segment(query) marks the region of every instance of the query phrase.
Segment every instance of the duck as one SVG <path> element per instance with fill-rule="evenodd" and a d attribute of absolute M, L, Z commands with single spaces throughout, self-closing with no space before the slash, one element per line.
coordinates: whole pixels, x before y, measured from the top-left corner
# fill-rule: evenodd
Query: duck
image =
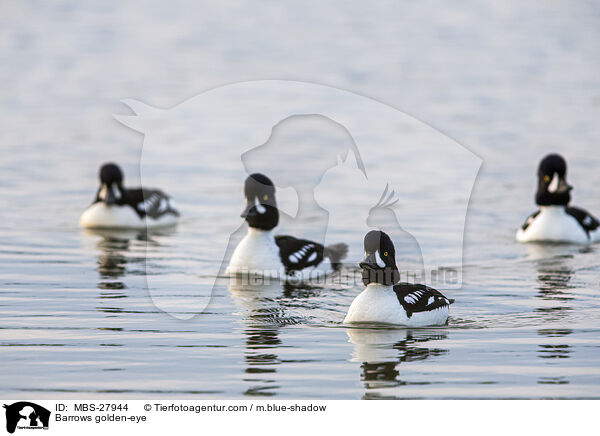
<path fill-rule="evenodd" d="M 441 292 L 422 284 L 400 283 L 400 274 L 396 264 L 395 255 L 395 247 L 390 237 L 385 232 L 378 230 L 371 230 L 364 237 L 365 259 L 358 265 L 362 270 L 363 284 L 367 287 L 352 302 L 344 320 L 344 324 L 369 323 L 401 325 L 408 327 L 422 327 L 442 325 L 447 324 L 449 315 L 449 307 L 455 301 L 444 296 Z"/>
<path fill-rule="evenodd" d="M 544 242 L 587 244 L 600 241 L 600 221 L 586 211 L 580 208 L 569 206 L 572 187 L 566 182 L 567 166 L 565 159 L 560 154 L 550 154 L 543 158 L 538 167 L 538 186 L 535 201 L 540 208 L 526 219 L 524 223 L 517 231 L 516 240 L 521 243 L 534 242 Z"/>
<path fill-rule="evenodd" d="M 133 229 L 144 230 L 150 228 L 172 226 L 176 224 L 180 215 L 169 196 L 160 190 L 143 188 L 127 189 L 123 187 L 123 172 L 117 164 L 110 162 L 102 165 L 99 171 L 99 180 L 100 184 L 93 202 L 83 213 L 79 220 L 79 225 L 84 228 L 91 229 Z"/>
<path fill-rule="evenodd" d="M 225 273 L 231 275 L 248 274 L 262 276 L 273 276 L 286 280 L 292 277 L 303 279 L 315 278 L 330 274 L 340 269 L 342 259 L 347 255 L 348 247 L 345 243 L 338 243 L 327 246 L 310 240 L 297 238 L 289 235 L 275 235 L 274 230 L 277 226 L 279 221 L 279 213 L 275 194 L 276 190 L 272 181 L 262 173 L 254 173 L 245 178 L 244 187 L 245 207 L 241 215 L 248 227 L 247 233 L 235 248 Z"/>

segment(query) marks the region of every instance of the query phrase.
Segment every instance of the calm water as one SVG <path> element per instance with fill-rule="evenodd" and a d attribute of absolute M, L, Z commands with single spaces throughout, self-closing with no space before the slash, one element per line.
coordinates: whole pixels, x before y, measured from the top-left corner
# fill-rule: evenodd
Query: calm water
<path fill-rule="evenodd" d="M 255 3 L 231 11 L 206 5 L 182 14 L 176 2 L 156 2 L 150 6 L 100 1 L 96 7 L 67 2 L 55 7 L 28 1 L 6 6 L 0 19 L 1 105 L 0 218 L 0 393 L 7 398 L 71 397 L 310 398 L 332 399 L 421 398 L 600 398 L 600 246 L 524 246 L 514 243 L 515 229 L 533 209 L 534 173 L 538 160 L 548 151 L 562 152 L 568 159 L 575 203 L 599 215 L 600 143 L 600 8 L 594 2 L 510 2 L 495 6 L 460 1 L 453 7 L 433 2 L 401 5 L 394 1 L 372 9 L 345 5 L 273 6 L 254 22 Z M 123 164 L 129 184 L 138 183 L 142 136 L 113 121 L 111 114 L 128 112 L 118 101 L 130 96 L 167 108 L 210 88 L 235 81 L 277 78 L 328 84 L 374 98 L 400 108 L 458 141 L 483 159 L 467 217 L 462 288 L 445 292 L 455 300 L 448 327 L 424 329 L 350 329 L 340 325 L 347 308 L 362 286 L 271 286 L 263 289 L 218 285 L 201 315 L 193 309 L 210 291 L 215 277 L 208 274 L 222 258 L 210 248 L 222 242 L 239 222 L 240 185 L 244 175 L 240 162 L 218 166 L 174 160 L 175 170 L 151 178 L 175 196 L 184 218 L 175 230 L 151 234 L 91 234 L 77 228 L 77 217 L 93 198 L 97 165 L 110 158 Z M 234 199 L 233 206 L 203 202 L 186 181 L 200 169 L 214 179 L 208 190 L 218 198 Z M 360 250 L 362 227 L 342 219 L 332 231 L 332 238 L 350 243 L 352 256 Z M 431 197 L 453 195 L 452 183 L 444 190 L 410 199 L 415 220 L 428 221 L 417 212 L 431 206 Z M 146 270 L 156 279 L 165 279 L 170 285 L 148 291 Z M 320 218 L 307 210 L 303 230 L 310 237 L 311 222 Z M 421 243 L 431 245 L 445 236 L 434 231 Z M 276 158 L 262 162 L 268 170 L 282 168 Z M 211 163 L 227 153 L 217 148 L 211 152 Z M 306 141 L 319 141 L 318 129 L 312 129 Z"/>

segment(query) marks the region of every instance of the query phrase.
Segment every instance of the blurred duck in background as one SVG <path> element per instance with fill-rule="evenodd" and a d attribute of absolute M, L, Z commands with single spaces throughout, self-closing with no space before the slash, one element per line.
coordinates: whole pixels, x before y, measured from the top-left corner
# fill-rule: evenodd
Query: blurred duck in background
<path fill-rule="evenodd" d="M 540 209 L 528 217 L 522 227 L 518 229 L 516 237 L 518 242 L 537 242 L 576 243 L 584 244 L 600 241 L 600 221 L 583 209 L 569 206 L 571 186 L 568 185 L 566 180 L 567 166 L 563 157 L 557 154 L 550 154 L 541 161 L 538 170 L 538 188 L 536 196 L 536 202 Z"/>
<path fill-rule="evenodd" d="M 175 225 L 178 221 L 179 213 L 174 207 L 170 198 L 160 190 L 139 188 L 133 189 L 127 189 L 123 187 L 123 172 L 115 163 L 105 163 L 100 169 L 99 173 L 100 185 L 93 203 L 82 214 L 79 221 L 80 226 L 85 228 L 142 229 L 162 227 Z"/>

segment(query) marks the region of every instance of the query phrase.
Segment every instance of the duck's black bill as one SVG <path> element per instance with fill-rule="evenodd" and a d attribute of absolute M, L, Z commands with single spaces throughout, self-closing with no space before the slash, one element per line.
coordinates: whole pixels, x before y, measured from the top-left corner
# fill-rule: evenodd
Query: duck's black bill
<path fill-rule="evenodd" d="M 568 184 L 562 177 L 559 181 L 558 189 L 557 192 L 560 193 L 565 193 L 569 192 L 574 188 Z"/>
<path fill-rule="evenodd" d="M 104 203 L 109 206 L 114 205 L 116 204 L 117 200 L 114 194 L 112 187 L 108 187 L 106 191 L 107 192 L 106 196 L 104 200 Z"/>
<path fill-rule="evenodd" d="M 358 265 L 362 270 L 362 276 L 363 284 L 366 286 L 373 283 L 377 283 L 388 286 L 391 286 L 399 281 L 399 272 L 396 267 L 388 266 L 382 267 L 378 265 L 374 253 L 367 255 L 363 261 Z"/>
<path fill-rule="evenodd" d="M 244 210 L 241 214 L 240 217 L 245 219 L 250 218 L 257 217 L 258 213 L 255 206 L 252 204 L 248 204 Z"/>
<path fill-rule="evenodd" d="M 375 257 L 375 253 L 367 253 L 364 258 L 362 262 L 359 263 L 359 267 L 363 269 L 369 269 L 373 270 L 382 269 L 377 265 L 377 261 Z"/>

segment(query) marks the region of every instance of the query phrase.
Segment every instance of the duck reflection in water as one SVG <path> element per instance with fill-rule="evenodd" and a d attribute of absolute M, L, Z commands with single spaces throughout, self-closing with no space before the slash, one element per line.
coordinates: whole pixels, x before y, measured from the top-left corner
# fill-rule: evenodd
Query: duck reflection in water
<path fill-rule="evenodd" d="M 536 253 L 535 264 L 537 271 L 537 287 L 538 291 L 536 296 L 543 304 L 536 308 L 536 312 L 544 314 L 544 322 L 553 322 L 565 317 L 572 308 L 568 303 L 575 298 L 570 291 L 573 287 L 570 283 L 573 276 L 573 268 L 571 265 L 573 258 L 573 249 L 580 249 L 583 247 L 575 247 L 564 244 L 529 244 L 530 254 Z"/>
<path fill-rule="evenodd" d="M 229 290 L 236 305 L 242 313 L 245 325 L 244 334 L 246 338 L 244 359 L 246 363 L 244 382 L 251 384 L 243 393 L 249 396 L 274 396 L 279 387 L 276 376 L 277 368 L 281 361 L 276 351 L 284 346 L 278 335 L 282 326 L 299 323 L 302 319 L 290 315 L 285 305 L 281 301 L 302 291 L 301 286 L 297 287 L 268 277 L 244 275 L 230 277 Z"/>
<path fill-rule="evenodd" d="M 104 299 L 113 299 L 126 298 L 127 296 L 123 291 L 128 288 L 123 279 L 127 276 L 145 276 L 145 244 L 156 243 L 150 238 L 154 235 L 164 235 L 164 230 L 151 232 L 136 230 L 87 229 L 83 231 L 88 235 L 101 237 L 95 243 L 95 250 L 99 251 L 97 265 L 99 276 L 97 287 L 101 290 L 99 298 Z"/>
<path fill-rule="evenodd" d="M 539 345 L 538 354 L 539 357 L 545 359 L 561 359 L 570 357 L 572 350 L 571 345 L 560 343 L 555 343 L 557 342 L 554 338 L 563 338 L 573 333 L 573 330 L 565 328 L 563 329 L 542 329 L 538 330 L 538 335 L 548 338 L 549 343 Z"/>
<path fill-rule="evenodd" d="M 554 361 L 571 357 L 573 348 L 566 339 L 574 332 L 569 326 L 569 316 L 572 312 L 572 306 L 568 303 L 575 298 L 570 290 L 574 288 L 570 283 L 573 276 L 573 269 L 571 265 L 574 254 L 591 248 L 581 247 L 565 244 L 530 244 L 530 254 L 535 255 L 537 272 L 538 292 L 536 296 L 543 304 L 535 310 L 544 316 L 543 321 L 549 324 L 549 328 L 538 329 L 538 334 L 543 341 L 538 345 L 538 357 L 549 363 Z M 557 375 L 555 376 L 543 376 L 538 379 L 538 384 L 568 384 L 569 380 L 565 376 Z"/>
<path fill-rule="evenodd" d="M 545 343 L 538 346 L 538 357 L 546 360 L 551 358 L 548 362 L 554 360 L 563 359 L 571 357 L 573 350 L 571 345 L 563 343 L 553 338 L 564 338 L 573 333 L 573 330 L 565 328 L 563 329 L 542 329 L 538 330 L 538 335 L 548 339 L 545 339 L 550 343 Z M 569 384 L 569 381 L 566 376 L 557 375 L 555 376 L 543 376 L 538 378 L 538 384 Z M 559 367 L 556 371 L 560 372 Z"/>
<path fill-rule="evenodd" d="M 244 395 L 253 396 L 272 396 L 276 395 L 276 390 L 280 387 L 277 383 L 276 374 L 276 366 L 281 363 L 276 351 L 282 345 L 279 335 L 279 328 L 276 326 L 269 327 L 257 325 L 249 325 L 244 331 L 246 338 L 246 343 L 245 360 L 247 365 L 245 369 L 245 374 L 243 381 L 252 385 L 244 391 Z"/>
<path fill-rule="evenodd" d="M 313 302 L 314 298 L 319 296 L 323 288 L 319 285 L 303 282 L 281 281 L 275 278 L 249 274 L 233 275 L 229 277 L 229 291 L 237 307 L 241 310 L 245 320 L 254 323 L 259 322 L 264 324 L 282 326 L 293 324 L 297 324 L 302 321 L 304 317 L 292 315 L 299 309 L 313 309 L 318 307 L 318 303 Z"/>
<path fill-rule="evenodd" d="M 397 366 L 403 362 L 412 362 L 427 359 L 431 357 L 447 354 L 450 350 L 426 346 L 422 346 L 429 342 L 447 338 L 447 331 L 440 329 L 418 330 L 385 328 L 348 328 L 347 332 L 350 342 L 354 344 L 354 350 L 350 361 L 361 362 L 361 378 L 367 391 L 364 398 L 387 398 L 378 392 L 367 392 L 372 390 L 409 385 L 429 384 L 429 381 L 404 381 L 400 379 L 400 371 Z"/>

